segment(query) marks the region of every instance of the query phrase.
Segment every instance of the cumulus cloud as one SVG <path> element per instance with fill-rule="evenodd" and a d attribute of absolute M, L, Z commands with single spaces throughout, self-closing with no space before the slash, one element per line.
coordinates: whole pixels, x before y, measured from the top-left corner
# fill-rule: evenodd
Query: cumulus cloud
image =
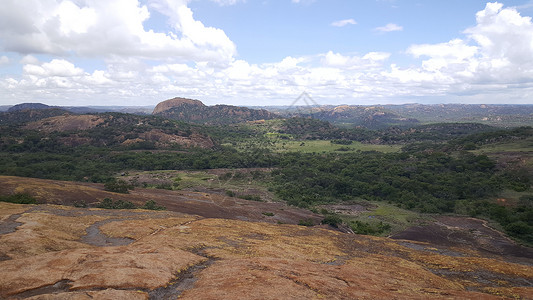
<path fill-rule="evenodd" d="M 67 77 L 78 76 L 83 74 L 83 69 L 76 67 L 71 63 L 65 60 L 59 59 L 53 59 L 51 62 L 45 63 L 41 65 L 29 64 L 24 65 L 23 68 L 24 73 L 28 75 L 32 75 L 44 77 Z"/>
<path fill-rule="evenodd" d="M 274 63 L 254 64 L 234 57 L 235 47 L 221 30 L 207 27 L 195 20 L 185 1 L 153 0 L 145 7 L 128 0 L 130 12 L 121 12 L 133 18 L 122 20 L 115 33 L 106 32 L 107 37 L 85 42 L 94 44 L 76 47 L 64 40 L 66 35 L 72 38 L 96 34 L 90 8 L 109 25 L 116 21 L 108 20 L 118 13 L 108 11 L 106 16 L 98 6 L 83 6 L 81 1 L 70 1 L 78 6 L 65 8 L 87 17 L 80 24 L 60 29 L 63 22 L 59 17 L 52 18 L 56 35 L 45 35 L 48 29 L 38 21 L 31 26 L 16 17 L 12 29 L 3 28 L 4 20 L 0 15 L 0 33 L 4 39 L 7 31 L 20 33 L 21 40 L 11 40 L 10 47 L 16 42 L 22 47 L 29 36 L 41 37 L 46 49 L 64 48 L 75 53 L 97 53 L 107 48 L 111 54 L 105 56 L 105 67 L 89 71 L 69 56 L 24 55 L 20 60 L 23 72 L 18 76 L 0 78 L 0 99 L 14 99 L 18 102 L 53 99 L 53 104 L 67 104 L 74 99 L 94 103 L 94 99 L 105 99 L 107 104 L 149 105 L 176 96 L 190 97 L 203 100 L 207 103 L 257 104 L 258 99 L 264 104 L 288 104 L 305 89 L 320 103 L 335 102 L 369 104 L 373 102 L 416 101 L 417 97 L 435 97 L 446 102 L 458 101 L 475 101 L 507 103 L 531 101 L 533 94 L 533 24 L 531 18 L 522 16 L 513 8 L 506 8 L 498 3 L 490 3 L 476 15 L 476 24 L 452 40 L 438 43 L 412 45 L 400 53 L 373 51 L 366 53 L 341 53 L 334 51 L 305 56 L 288 56 Z M 166 33 L 146 32 L 141 23 L 155 10 L 166 15 L 173 31 Z M 390 61 L 399 55 L 408 55 L 414 59 L 408 67 Z M 51 8 L 46 15 L 54 15 L 60 0 L 40 0 Z M 126 32 L 134 33 L 111 42 L 109 37 Z M 159 59 L 166 50 L 180 59 Z M 119 50 L 119 46 L 139 48 Z M 7 0 L 7 4 L 13 7 L 17 3 Z M 110 5 L 120 0 L 109 0 Z"/>
<path fill-rule="evenodd" d="M 136 0 L 117 0 L 97 1 L 81 0 L 77 1 L 63 0 L 30 0 L 24 1 L 6 0 L 2 2 L 3 8 L 0 12 L 0 35 L 3 50 L 27 54 L 43 54 L 64 55 L 73 53 L 83 56 L 133 56 L 154 59 L 166 59 L 202 61 L 211 61 L 226 63 L 232 60 L 237 48 L 222 30 L 205 26 L 194 18 L 192 12 L 187 6 L 187 0 L 172 1 L 168 0 L 152 0 L 150 7 L 143 5 Z M 150 11 L 153 7 L 168 16 L 172 23 L 173 31 L 167 32 L 155 32 L 144 28 L 143 23 L 150 18 Z M 218 1 L 229 5 L 235 1 Z"/>
<path fill-rule="evenodd" d="M 445 43 L 436 44 L 412 45 L 406 52 L 416 57 L 425 57 L 419 70 L 420 73 L 429 72 L 443 76 L 459 84 L 488 84 L 497 83 L 508 84 L 526 82 L 533 80 L 533 24 L 530 17 L 523 17 L 513 8 L 505 8 L 499 3 L 488 3 L 484 9 L 476 14 L 477 25 L 464 31 L 466 39 L 455 39 Z"/>
<path fill-rule="evenodd" d="M 345 20 L 340 20 L 332 22 L 331 25 L 331 26 L 338 27 L 343 27 L 349 25 L 354 25 L 358 23 L 353 19 L 343 19 Z"/>
<path fill-rule="evenodd" d="M 402 31 L 403 29 L 403 27 L 393 23 L 390 23 L 384 26 L 375 28 L 375 31 L 383 33 L 397 31 Z"/>
<path fill-rule="evenodd" d="M 339 53 L 334 53 L 330 51 L 324 55 L 322 61 L 323 65 L 330 67 L 335 67 L 343 69 L 364 69 L 368 70 L 373 67 L 381 66 L 383 61 L 387 59 L 390 55 L 389 53 L 379 52 L 374 52 L 368 53 L 363 56 L 349 56 L 343 55 Z"/>

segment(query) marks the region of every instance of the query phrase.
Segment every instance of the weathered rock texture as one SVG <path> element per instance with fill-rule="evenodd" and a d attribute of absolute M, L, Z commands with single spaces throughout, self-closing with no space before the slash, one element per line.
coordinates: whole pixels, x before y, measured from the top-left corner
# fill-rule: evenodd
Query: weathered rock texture
<path fill-rule="evenodd" d="M 410 247 L 404 246 L 405 242 L 390 239 L 346 234 L 321 228 L 206 218 L 171 212 L 83 209 L 44 205 L 35 206 L 0 203 L 0 220 L 4 222 L 14 215 L 19 224 L 12 233 L 0 234 L 0 245 L 12 245 L 1 249 L 0 298 L 61 299 L 166 299 L 236 299 L 475 299 L 530 298 L 533 293 L 533 269 L 531 262 L 522 264 L 506 262 L 503 257 L 492 256 L 488 257 L 471 249 L 453 248 L 453 255 L 428 243 L 410 242 Z M 100 233 L 110 237 L 132 239 L 132 244 L 121 246 L 98 247 L 83 242 L 88 228 L 98 221 Z M 19 241 L 25 251 L 17 249 L 12 241 Z M 53 245 L 62 245 L 61 250 L 54 249 Z M 77 225 L 72 219 L 79 219 Z"/>

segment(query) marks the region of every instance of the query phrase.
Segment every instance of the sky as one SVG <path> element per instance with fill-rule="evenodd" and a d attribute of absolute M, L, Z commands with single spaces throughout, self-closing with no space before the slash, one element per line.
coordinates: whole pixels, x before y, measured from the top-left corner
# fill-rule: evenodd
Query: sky
<path fill-rule="evenodd" d="M 164 100 L 176 97 L 198 99 L 208 105 L 221 104 L 254 106 L 289 105 L 305 91 L 319 104 L 344 104 L 361 105 L 414 103 L 533 104 L 533 0 L 512 0 L 497 2 L 470 0 L 63 0 L 2 0 L 0 11 L 0 106 L 29 102 L 68 106 L 152 106 Z"/>

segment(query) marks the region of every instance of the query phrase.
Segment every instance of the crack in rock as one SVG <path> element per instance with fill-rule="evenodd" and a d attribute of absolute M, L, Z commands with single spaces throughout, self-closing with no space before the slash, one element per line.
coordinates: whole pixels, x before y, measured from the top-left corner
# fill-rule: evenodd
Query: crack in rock
<path fill-rule="evenodd" d="M 61 280 L 57 282 L 56 283 L 29 290 L 23 292 L 15 295 L 10 298 L 11 299 L 22 299 L 40 295 L 48 294 L 52 294 L 60 292 L 66 292 L 70 290 L 71 284 L 69 284 L 73 281 L 67 280 Z"/>
<path fill-rule="evenodd" d="M 0 235 L 11 233 L 16 231 L 17 227 L 18 227 L 24 224 L 20 222 L 15 221 L 20 217 L 22 216 L 22 213 L 19 214 L 14 214 L 8 217 L 7 219 L 0 223 Z"/>
<path fill-rule="evenodd" d="M 121 238 L 109 237 L 102 233 L 99 228 L 101 226 L 111 222 L 117 221 L 121 221 L 124 219 L 105 219 L 107 220 L 98 221 L 93 224 L 86 229 L 87 234 L 81 238 L 82 242 L 90 245 L 103 247 L 112 246 L 118 246 L 129 245 L 136 240 L 129 238 Z"/>
<path fill-rule="evenodd" d="M 177 278 L 169 282 L 166 286 L 155 289 L 149 292 L 149 299 L 152 300 L 175 299 L 177 298 L 185 291 L 193 288 L 194 284 L 199 278 L 196 277 L 198 273 L 212 265 L 217 259 L 213 257 L 208 256 L 204 251 L 206 249 L 195 249 L 193 253 L 203 257 L 207 258 L 207 260 L 201 263 L 192 266 L 181 272 L 177 276 Z"/>

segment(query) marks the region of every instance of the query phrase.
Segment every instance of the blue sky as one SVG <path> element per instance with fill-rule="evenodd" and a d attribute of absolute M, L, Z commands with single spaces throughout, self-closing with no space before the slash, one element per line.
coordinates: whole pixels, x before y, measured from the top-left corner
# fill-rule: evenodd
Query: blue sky
<path fill-rule="evenodd" d="M 154 0 L 4 0 L 0 12 L 0 106 L 26 102 L 40 102 L 52 105 L 154 105 L 163 100 L 177 96 L 198 99 L 207 104 L 262 105 L 288 105 L 305 90 L 320 104 L 483 103 L 533 103 L 533 0 L 520 0 L 498 2 L 449 0 L 445 1 L 386 0 Z"/>

